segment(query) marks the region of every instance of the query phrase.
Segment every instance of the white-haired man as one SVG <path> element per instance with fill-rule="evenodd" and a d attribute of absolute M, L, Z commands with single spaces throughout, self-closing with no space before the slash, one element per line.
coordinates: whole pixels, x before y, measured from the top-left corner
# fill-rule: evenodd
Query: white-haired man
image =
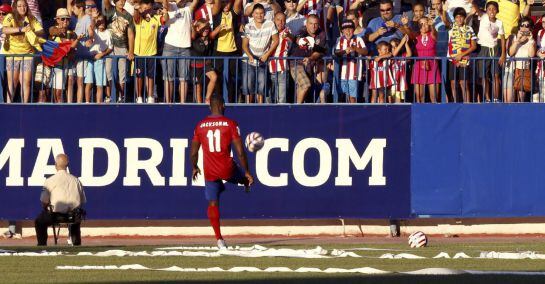
<path fill-rule="evenodd" d="M 68 162 L 68 156 L 64 154 L 58 154 L 55 160 L 55 166 L 57 173 L 47 179 L 45 182 L 40 198 L 41 203 L 44 210 L 38 216 L 35 221 L 35 227 L 38 244 L 38 246 L 43 246 L 47 245 L 47 228 L 53 224 L 57 214 L 66 214 L 71 211 L 82 206 L 86 201 L 85 194 L 81 183 L 78 178 L 72 175 L 67 172 Z M 77 246 L 81 244 L 81 240 L 80 223 L 76 223 L 69 225 L 70 239 L 71 243 Z M 51 210 L 47 209 L 51 206 Z"/>

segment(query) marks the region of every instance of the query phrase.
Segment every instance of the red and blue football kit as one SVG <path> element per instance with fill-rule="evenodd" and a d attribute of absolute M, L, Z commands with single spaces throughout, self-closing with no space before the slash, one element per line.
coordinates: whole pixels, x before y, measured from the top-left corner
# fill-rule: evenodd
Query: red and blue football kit
<path fill-rule="evenodd" d="M 238 124 L 234 121 L 224 116 L 216 115 L 211 115 L 200 121 L 195 128 L 193 140 L 201 144 L 203 151 L 203 160 L 205 184 L 205 192 L 207 200 L 217 200 L 220 194 L 224 189 L 222 179 L 234 183 L 242 183 L 244 178 L 231 156 L 231 145 L 233 140 L 240 139 Z"/>

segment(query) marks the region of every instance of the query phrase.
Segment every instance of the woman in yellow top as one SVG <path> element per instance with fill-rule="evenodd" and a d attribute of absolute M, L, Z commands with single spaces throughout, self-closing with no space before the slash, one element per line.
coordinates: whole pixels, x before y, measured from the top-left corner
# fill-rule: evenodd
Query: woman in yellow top
<path fill-rule="evenodd" d="M 31 14 L 26 0 L 18 0 L 12 3 L 13 12 L 7 15 L 3 21 L 3 33 L 7 36 L 2 53 L 8 55 L 31 55 L 35 53 L 34 48 L 41 49 L 39 45 L 41 41 L 37 36 L 43 36 L 44 32 L 42 27 L 38 20 Z M 21 101 L 25 103 L 29 102 L 31 88 L 33 57 L 15 56 L 6 58 L 6 63 L 8 87 L 7 103 L 11 103 L 13 99 L 16 88 L 21 80 L 22 97 Z"/>

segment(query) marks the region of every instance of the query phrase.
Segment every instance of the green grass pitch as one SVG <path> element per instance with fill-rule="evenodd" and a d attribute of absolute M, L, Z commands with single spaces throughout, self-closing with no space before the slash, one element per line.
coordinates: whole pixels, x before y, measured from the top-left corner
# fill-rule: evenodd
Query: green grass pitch
<path fill-rule="evenodd" d="M 412 276 L 395 273 L 384 275 L 340 274 L 309 273 L 199 272 L 194 273 L 157 271 L 119 270 L 81 271 L 57 270 L 55 266 L 70 265 L 78 266 L 85 265 L 113 265 L 140 264 L 150 268 L 164 268 L 172 266 L 199 268 L 219 267 L 227 269 L 237 266 L 251 266 L 261 268 L 280 266 L 296 269 L 302 267 L 331 268 L 348 268 L 370 267 L 383 270 L 400 272 L 417 270 L 425 268 L 443 268 L 469 270 L 514 271 L 545 271 L 545 260 L 463 259 L 431 259 L 440 252 L 448 252 L 451 257 L 458 252 L 464 252 L 472 257 L 478 257 L 481 251 L 515 252 L 530 251 L 545 253 L 545 243 L 532 241 L 517 242 L 515 238 L 513 242 L 505 243 L 472 243 L 464 242 L 432 245 L 419 249 L 411 249 L 402 244 L 375 244 L 371 245 L 325 244 L 321 246 L 326 249 L 344 249 L 358 247 L 404 250 L 404 251 L 355 251 L 364 258 L 305 259 L 287 258 L 248 258 L 223 256 L 219 257 L 108 257 L 86 256 L 43 256 L 39 257 L 21 256 L 0 256 L 0 283 L 109 283 L 113 282 L 132 283 L 163 283 L 190 282 L 205 283 L 221 281 L 231 283 L 464 283 L 545 283 L 545 277 L 537 276 L 503 275 L 473 275 L 431 276 Z M 89 246 L 79 247 L 49 246 L 47 251 L 63 251 L 73 253 L 84 251 L 95 252 L 116 249 L 135 251 L 154 251 L 154 246 L 106 247 L 93 247 Z M 410 253 L 430 258 L 417 260 L 403 259 L 381 259 L 375 258 L 385 253 L 403 253 Z M 264 245 L 269 248 L 314 248 L 314 246 L 296 245 Z M 42 250 L 35 247 L 9 247 L 8 249 L 23 252 Z M 239 244 L 243 246 L 252 244 Z"/>

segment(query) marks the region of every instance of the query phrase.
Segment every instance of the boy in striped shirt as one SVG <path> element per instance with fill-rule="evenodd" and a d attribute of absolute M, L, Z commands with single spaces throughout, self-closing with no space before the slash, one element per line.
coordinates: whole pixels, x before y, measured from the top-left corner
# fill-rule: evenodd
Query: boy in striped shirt
<path fill-rule="evenodd" d="M 364 42 L 362 38 L 354 35 L 355 25 L 353 21 L 349 20 L 344 20 L 341 25 L 342 34 L 337 41 L 337 42 L 334 52 L 336 56 L 342 57 L 341 64 L 341 77 L 340 79 L 341 89 L 343 93 L 348 99 L 349 103 L 357 103 L 358 85 L 358 81 L 362 79 L 362 61 L 357 59 L 359 55 L 367 55 L 367 50 Z"/>
<path fill-rule="evenodd" d="M 274 18 L 274 22 L 279 35 L 279 43 L 275 50 L 273 56 L 279 59 L 274 59 L 269 62 L 269 70 L 271 74 L 272 86 L 272 93 L 277 103 L 286 103 L 286 91 L 288 64 L 287 60 L 281 58 L 286 58 L 293 42 L 293 36 L 286 24 L 286 15 L 281 12 L 277 12 Z"/>

